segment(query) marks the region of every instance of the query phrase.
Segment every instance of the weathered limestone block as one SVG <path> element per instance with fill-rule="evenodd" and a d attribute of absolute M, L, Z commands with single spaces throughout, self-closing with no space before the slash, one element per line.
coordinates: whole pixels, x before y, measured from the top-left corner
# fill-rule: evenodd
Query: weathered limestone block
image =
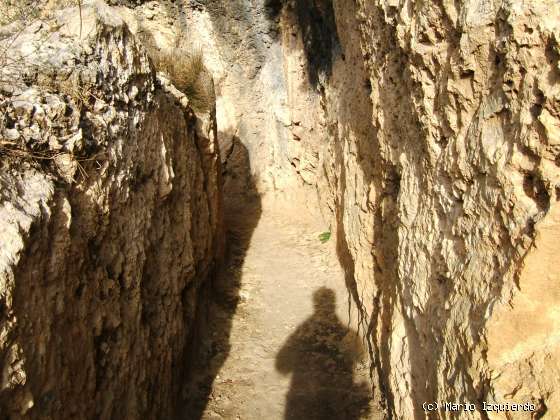
<path fill-rule="evenodd" d="M 335 53 L 332 74 L 325 85 L 326 119 L 331 137 L 327 154 L 322 157 L 327 180 L 318 180 L 323 200 L 333 206 L 342 258 L 356 282 L 358 301 L 369 324 L 375 364 L 389 409 L 399 418 L 426 418 L 422 402 L 436 401 L 469 402 L 477 404 L 477 412 L 433 413 L 434 417 L 469 418 L 525 418 L 546 413 L 547 418 L 559 417 L 559 357 L 558 276 L 552 262 L 558 250 L 558 130 L 560 122 L 559 7 L 555 1 L 393 2 L 359 1 L 353 13 L 335 5 L 338 36 L 344 56 Z M 536 412 L 480 413 L 483 402 L 534 403 Z M 357 88 L 362 82 L 364 91 L 371 89 L 370 102 L 361 102 Z M 356 51 L 356 40 L 348 26 L 359 28 L 361 51 Z M 369 110 L 371 126 L 366 127 L 362 110 Z M 368 73 L 369 83 L 360 81 L 361 67 Z M 342 112 L 348 106 L 356 118 Z"/>
<path fill-rule="evenodd" d="M 434 412 L 433 418 L 506 418 L 506 413 L 481 413 L 482 403 L 533 403 L 536 412 L 508 412 L 512 419 L 543 415 L 550 419 L 560 416 L 558 278 L 553 262 L 557 253 L 558 222 L 560 97 L 559 4 L 554 1 L 438 1 L 434 2 L 371 0 L 353 2 L 288 0 L 280 3 L 284 66 L 293 141 L 289 143 L 288 158 L 304 180 L 316 185 L 322 206 L 337 236 L 339 257 L 346 268 L 348 286 L 367 326 L 374 364 L 388 408 L 398 418 L 426 418 L 422 402 L 445 401 L 477 404 L 476 412 Z M 318 154 L 309 174 L 300 170 L 309 150 Z M 314 10 L 315 19 L 307 20 L 305 11 Z"/>
<path fill-rule="evenodd" d="M 81 33 L 77 9 L 62 10 L 51 23 L 57 30 L 49 30 L 49 25 L 28 28 L 11 47 L 25 57 L 24 69 L 42 65 L 40 73 L 49 80 L 34 79 L 32 86 L 2 87 L 1 112 L 10 120 L 2 136 L 14 143 L 9 154 L 3 155 L 0 181 L 0 418 L 52 419 L 171 418 L 186 366 L 201 285 L 211 275 L 221 248 L 221 203 L 219 181 L 219 156 L 213 115 L 197 116 L 177 98 L 164 91 L 141 45 L 135 40 L 121 19 L 103 3 L 84 5 Z M 27 156 L 15 155 L 13 150 L 26 151 Z"/>

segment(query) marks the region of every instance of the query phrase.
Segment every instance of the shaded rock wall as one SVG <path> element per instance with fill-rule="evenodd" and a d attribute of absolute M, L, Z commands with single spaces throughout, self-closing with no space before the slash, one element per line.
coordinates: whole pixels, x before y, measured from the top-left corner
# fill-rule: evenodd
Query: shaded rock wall
<path fill-rule="evenodd" d="M 311 178 L 301 178 L 291 169 L 294 162 L 287 157 L 291 155 L 291 137 L 287 92 L 283 67 L 283 51 L 278 39 L 278 16 L 273 13 L 274 7 L 266 0 L 224 2 L 220 0 L 190 0 L 178 2 L 148 2 L 139 7 L 133 8 L 124 6 L 116 8 L 127 22 L 132 32 L 147 37 L 157 48 L 168 49 L 180 41 L 188 49 L 201 51 L 207 68 L 213 77 L 216 96 L 216 111 L 218 131 L 225 184 L 239 176 L 233 168 L 241 166 L 236 160 L 235 145 L 241 141 L 251 157 L 250 172 L 256 187 L 262 192 L 281 192 L 291 194 L 304 184 L 310 186 L 314 184 Z M 316 165 L 316 153 L 311 164 Z M 308 169 L 305 173 L 311 175 Z"/>
<path fill-rule="evenodd" d="M 157 79 L 146 54 L 117 15 L 100 2 L 84 7 L 81 39 L 77 10 L 63 10 L 50 23 L 32 27 L 17 38 L 12 50 L 21 51 L 32 78 L 34 65 L 41 66 L 39 75 L 47 75 L 50 67 L 49 83 L 37 79 L 31 87 L 3 88 L 2 111 L 5 118 L 3 138 L 10 138 L 35 156 L 49 156 L 46 160 L 14 158 L 13 151 L 2 156 L 0 208 L 0 418 L 52 419 L 67 418 L 171 418 L 184 375 L 198 302 L 197 297 L 201 285 L 212 273 L 221 249 L 221 213 L 218 152 L 213 115 L 194 115 L 188 106 L 182 106 L 174 88 Z"/>

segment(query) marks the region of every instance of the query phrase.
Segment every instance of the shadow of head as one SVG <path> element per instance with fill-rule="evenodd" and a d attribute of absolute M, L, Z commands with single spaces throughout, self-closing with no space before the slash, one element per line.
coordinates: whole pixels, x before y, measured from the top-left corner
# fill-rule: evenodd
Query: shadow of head
<path fill-rule="evenodd" d="M 322 287 L 313 292 L 313 306 L 316 313 L 328 315 L 329 314 L 335 314 L 336 308 L 336 298 L 335 294 L 333 290 L 326 287 Z"/>

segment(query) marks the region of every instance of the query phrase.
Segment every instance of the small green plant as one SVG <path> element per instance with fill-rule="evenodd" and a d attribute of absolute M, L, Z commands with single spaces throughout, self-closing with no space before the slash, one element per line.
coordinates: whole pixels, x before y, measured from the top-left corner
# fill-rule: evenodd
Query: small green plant
<path fill-rule="evenodd" d="M 324 244 L 325 243 L 331 238 L 331 232 L 329 228 L 329 231 L 326 231 L 320 234 L 319 233 L 318 239 L 319 237 L 320 242 Z"/>

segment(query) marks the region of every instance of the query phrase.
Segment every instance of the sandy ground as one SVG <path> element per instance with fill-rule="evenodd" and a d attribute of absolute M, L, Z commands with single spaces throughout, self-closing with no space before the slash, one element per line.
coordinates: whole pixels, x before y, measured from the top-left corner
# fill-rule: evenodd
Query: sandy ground
<path fill-rule="evenodd" d="M 256 201 L 228 221 L 229 246 L 226 267 L 216 284 L 209 303 L 207 324 L 203 328 L 206 334 L 201 337 L 201 351 L 196 360 L 192 381 L 184 391 L 186 402 L 180 416 L 185 419 L 383 419 L 377 403 L 373 401 L 366 353 L 356 332 L 350 327 L 357 323 L 354 315 L 349 323 L 348 294 L 344 285 L 344 275 L 338 263 L 332 238 L 323 245 L 317 235 L 329 229 L 315 219 L 295 213 L 262 212 Z"/>

